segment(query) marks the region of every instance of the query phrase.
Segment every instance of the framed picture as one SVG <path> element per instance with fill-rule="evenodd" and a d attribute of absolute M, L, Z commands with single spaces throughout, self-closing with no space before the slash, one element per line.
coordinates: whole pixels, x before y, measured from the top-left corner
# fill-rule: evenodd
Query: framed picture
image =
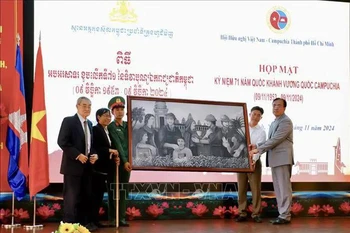
<path fill-rule="evenodd" d="M 214 172 L 252 172 L 251 160 L 249 156 L 248 149 L 250 142 L 248 123 L 247 108 L 245 103 L 207 101 L 176 99 L 161 99 L 155 98 L 127 96 L 129 145 L 129 160 L 134 170 L 199 171 Z"/>

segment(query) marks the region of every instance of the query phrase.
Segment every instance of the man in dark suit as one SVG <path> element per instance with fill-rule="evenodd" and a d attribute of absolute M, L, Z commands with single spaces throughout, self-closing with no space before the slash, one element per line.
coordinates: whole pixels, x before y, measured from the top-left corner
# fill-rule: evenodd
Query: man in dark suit
<path fill-rule="evenodd" d="M 93 175 L 92 180 L 93 194 L 93 209 L 94 223 L 99 227 L 103 227 L 105 226 L 99 223 L 99 210 L 101 205 L 103 201 L 103 196 L 107 186 L 108 196 L 108 203 L 115 201 L 114 192 L 110 189 L 111 184 L 107 178 L 108 174 L 115 175 L 115 169 L 120 163 L 120 161 L 117 150 L 111 148 L 111 142 L 108 131 L 107 127 L 111 121 L 111 114 L 109 109 L 105 108 L 97 109 L 96 115 L 96 119 L 97 123 L 93 128 L 93 147 L 96 151 L 99 158 L 96 162 L 93 167 Z M 110 218 L 112 208 L 108 208 L 109 212 L 109 220 L 113 225 L 113 220 L 115 221 L 115 211 L 114 214 L 114 219 Z"/>
<path fill-rule="evenodd" d="M 94 164 L 98 158 L 92 146 L 92 123 L 86 118 L 90 115 L 91 109 L 91 101 L 86 97 L 79 97 L 76 104 L 77 112 L 74 116 L 65 117 L 61 125 L 57 142 L 60 147 L 63 151 L 63 155 L 61 164 L 60 173 L 64 175 L 64 186 L 63 190 L 64 206 L 64 214 L 63 221 L 69 223 L 79 223 L 85 226 L 91 231 L 93 231 L 97 229 L 96 225 L 92 223 L 92 210 L 90 207 L 92 190 L 91 189 L 91 164 Z"/>
<path fill-rule="evenodd" d="M 125 116 L 125 99 L 120 96 L 116 96 L 109 101 L 108 106 L 110 108 L 115 119 L 109 124 L 108 129 L 111 137 L 112 147 L 118 150 L 121 161 L 119 172 L 120 195 L 119 206 L 119 226 L 124 227 L 130 226 L 126 221 L 126 201 L 128 197 L 128 186 L 130 177 L 130 173 L 132 169 L 130 162 L 129 164 L 128 139 L 128 125 L 126 121 L 123 121 L 123 117 Z M 116 178 L 115 171 L 114 175 L 109 178 L 114 180 L 114 184 Z"/>
<path fill-rule="evenodd" d="M 271 167 L 273 183 L 279 214 L 278 218 L 276 220 L 272 220 L 271 223 L 276 224 L 288 224 L 291 220 L 291 213 L 290 213 L 292 201 L 292 187 L 291 183 L 292 165 L 294 165 L 293 140 L 293 124 L 290 118 L 284 113 L 288 103 L 283 99 L 277 97 L 273 102 L 273 113 L 276 117 L 274 121 L 271 123 L 268 135 L 268 140 L 265 141 L 256 145 L 251 145 L 250 157 L 257 153 L 261 154 L 267 151 L 266 164 L 267 166 Z"/>

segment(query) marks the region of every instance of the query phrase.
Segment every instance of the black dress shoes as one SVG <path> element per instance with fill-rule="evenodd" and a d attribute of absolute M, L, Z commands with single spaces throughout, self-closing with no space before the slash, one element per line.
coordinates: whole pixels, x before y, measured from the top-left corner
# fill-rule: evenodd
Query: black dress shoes
<path fill-rule="evenodd" d="M 105 228 L 109 226 L 104 224 L 103 224 L 99 222 L 95 222 L 94 224 L 99 228 Z"/>
<path fill-rule="evenodd" d="M 238 219 L 237 217 L 235 221 L 238 222 L 243 222 L 247 221 L 247 217 L 243 216 L 239 216 Z"/>
<path fill-rule="evenodd" d="M 129 227 L 130 226 L 129 223 L 128 223 L 124 220 L 120 220 L 119 225 L 121 227 Z"/>
<path fill-rule="evenodd" d="M 273 225 L 290 224 L 288 223 L 292 222 L 281 218 L 277 218 L 277 219 L 270 221 Z"/>
<path fill-rule="evenodd" d="M 262 223 L 262 221 L 260 217 L 259 216 L 255 216 L 254 218 L 253 216 L 253 221 L 255 221 L 257 223 Z"/>
<path fill-rule="evenodd" d="M 91 222 L 92 223 L 88 223 L 87 225 L 84 226 L 91 232 L 96 231 L 98 228 L 95 224 Z"/>
<path fill-rule="evenodd" d="M 120 220 L 119 223 L 119 227 L 129 227 L 129 223 L 128 223 L 124 220 Z M 116 222 L 114 221 L 112 222 L 110 222 L 108 226 L 109 227 L 116 227 Z"/>

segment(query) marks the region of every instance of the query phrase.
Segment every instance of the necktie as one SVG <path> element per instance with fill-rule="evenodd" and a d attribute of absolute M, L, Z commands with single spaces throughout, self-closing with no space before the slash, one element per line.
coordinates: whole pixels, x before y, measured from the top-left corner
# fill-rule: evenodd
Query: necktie
<path fill-rule="evenodd" d="M 88 132 L 87 121 L 84 121 L 84 127 L 85 141 L 85 155 L 88 156 Z"/>

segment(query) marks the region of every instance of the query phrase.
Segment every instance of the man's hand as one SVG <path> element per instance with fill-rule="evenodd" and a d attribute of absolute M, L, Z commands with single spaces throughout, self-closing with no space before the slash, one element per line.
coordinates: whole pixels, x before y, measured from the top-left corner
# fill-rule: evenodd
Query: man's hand
<path fill-rule="evenodd" d="M 255 169 L 255 167 L 256 161 L 252 160 L 252 163 L 251 164 L 254 171 Z"/>
<path fill-rule="evenodd" d="M 89 160 L 91 164 L 94 164 L 98 159 L 98 155 L 97 154 L 93 154 L 91 155 Z"/>
<path fill-rule="evenodd" d="M 83 164 L 84 164 L 88 161 L 88 157 L 83 154 L 80 154 L 77 159 Z"/>
<path fill-rule="evenodd" d="M 253 169 L 255 170 L 255 165 L 257 160 L 254 160 L 255 155 L 259 152 L 257 151 L 259 150 L 255 149 L 249 152 L 249 156 L 251 160 L 251 164 Z"/>
<path fill-rule="evenodd" d="M 124 165 L 125 170 L 129 172 L 132 170 L 131 164 L 128 162 L 127 161 Z"/>
<path fill-rule="evenodd" d="M 258 149 L 252 149 L 254 150 L 250 150 L 249 153 L 250 157 L 253 158 L 254 154 L 257 154 L 258 153 Z"/>
<path fill-rule="evenodd" d="M 257 146 L 254 144 L 250 144 L 249 146 L 249 150 L 252 150 L 257 149 Z"/>

